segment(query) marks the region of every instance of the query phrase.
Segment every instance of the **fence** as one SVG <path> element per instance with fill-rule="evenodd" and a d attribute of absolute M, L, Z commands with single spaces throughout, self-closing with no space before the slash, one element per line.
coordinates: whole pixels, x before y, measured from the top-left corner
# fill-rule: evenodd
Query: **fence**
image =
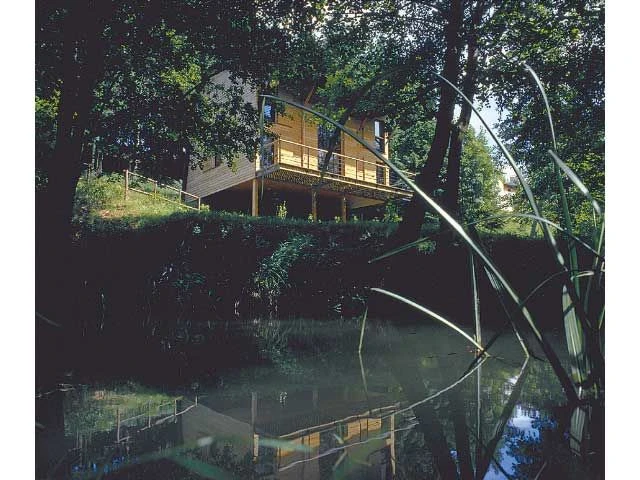
<path fill-rule="evenodd" d="M 118 443 L 130 439 L 130 433 L 125 436 L 121 435 L 122 431 L 122 427 L 127 427 L 127 431 L 133 433 L 151 428 L 170 420 L 177 421 L 177 417 L 185 413 L 199 404 L 197 395 L 193 403 L 182 397 L 175 398 L 173 401 L 153 406 L 150 401 L 146 408 L 141 409 L 138 414 L 122 419 L 123 413 L 120 409 L 116 409 L 116 442 Z M 183 405 L 189 403 L 188 407 Z"/>
<path fill-rule="evenodd" d="M 262 147 L 261 167 L 267 167 L 276 163 L 295 166 L 308 170 L 319 171 L 324 167 L 327 172 L 348 179 L 354 179 L 377 185 L 388 186 L 409 190 L 408 186 L 386 165 L 376 162 L 345 155 L 335 151 L 330 158 L 326 159 L 327 150 L 308 146 L 300 143 L 282 139 L 276 139 Z M 411 178 L 415 178 L 415 174 L 408 172 L 403 172 Z"/>
<path fill-rule="evenodd" d="M 124 196 L 126 201 L 130 190 L 147 195 L 191 209 L 200 210 L 201 206 L 201 198 L 197 196 L 177 188 L 159 183 L 158 181 L 127 170 L 124 171 L 125 181 L 125 189 Z"/>

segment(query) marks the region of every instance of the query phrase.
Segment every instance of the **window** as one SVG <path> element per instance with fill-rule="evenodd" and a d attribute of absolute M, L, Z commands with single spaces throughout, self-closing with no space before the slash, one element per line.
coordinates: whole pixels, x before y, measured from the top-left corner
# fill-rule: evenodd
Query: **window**
<path fill-rule="evenodd" d="M 262 136 L 262 144 L 260 148 L 261 152 L 260 159 L 260 163 L 261 167 L 267 167 L 273 164 L 275 155 L 274 141 L 267 136 Z"/>
<path fill-rule="evenodd" d="M 374 120 L 374 139 L 375 145 L 377 150 L 382 153 L 386 153 L 385 126 L 384 122 L 379 120 Z"/>
<path fill-rule="evenodd" d="M 341 152 L 341 139 L 339 136 L 333 150 L 334 155 L 326 162 L 326 171 L 331 173 L 342 174 L 341 158 L 338 156 Z M 318 148 L 321 150 L 328 150 L 333 133 L 332 129 L 321 124 L 318 128 Z M 324 163 L 326 152 L 320 151 L 318 156 L 320 161 L 318 168 L 321 169 Z"/>
<path fill-rule="evenodd" d="M 270 103 L 265 103 L 263 112 L 264 118 L 265 121 L 273 123 L 276 121 L 276 109 L 274 105 Z"/>
<path fill-rule="evenodd" d="M 376 183 L 378 184 L 385 185 L 387 184 L 386 179 L 386 170 L 384 166 L 380 165 L 376 165 Z"/>

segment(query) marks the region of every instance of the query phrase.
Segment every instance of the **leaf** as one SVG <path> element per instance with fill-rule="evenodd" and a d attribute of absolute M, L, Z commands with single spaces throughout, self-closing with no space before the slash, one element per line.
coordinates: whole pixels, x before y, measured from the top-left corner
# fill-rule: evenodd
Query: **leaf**
<path fill-rule="evenodd" d="M 585 197 L 590 201 L 592 205 L 594 210 L 598 215 L 602 215 L 601 209 L 598 203 L 591 195 L 588 189 L 580 179 L 567 164 L 562 161 L 557 155 L 554 151 L 550 150 L 548 152 L 556 163 L 565 173 L 568 177 Z"/>
<path fill-rule="evenodd" d="M 587 379 L 591 372 L 590 365 L 586 353 L 586 339 L 582 327 L 575 314 L 575 310 L 573 304 L 565 286 L 563 286 L 562 301 L 565 331 L 571 364 L 571 371 L 573 379 L 577 383 L 583 383 Z"/>
<path fill-rule="evenodd" d="M 418 310 L 427 314 L 427 315 L 452 329 L 461 335 L 485 354 L 489 355 L 480 344 L 465 332 L 450 321 L 438 314 L 398 294 L 379 288 L 372 288 L 371 290 L 391 297 L 409 305 Z"/>

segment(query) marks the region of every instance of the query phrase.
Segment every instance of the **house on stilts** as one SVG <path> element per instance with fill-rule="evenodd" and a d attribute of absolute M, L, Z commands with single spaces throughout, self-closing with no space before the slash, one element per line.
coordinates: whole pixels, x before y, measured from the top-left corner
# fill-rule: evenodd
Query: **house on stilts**
<path fill-rule="evenodd" d="M 266 103 L 263 113 L 271 134 L 255 158 L 239 157 L 231 169 L 223 159 L 213 158 L 205 162 L 202 168 L 189 169 L 186 191 L 200 197 L 214 209 L 236 211 L 254 215 L 275 215 L 278 209 L 286 208 L 287 214 L 292 217 L 331 220 L 338 218 L 345 221 L 364 207 L 379 205 L 389 200 L 411 198 L 411 191 L 387 165 L 351 137 L 341 135 L 330 158 L 325 159 L 333 129 L 323 125 L 315 116 L 289 105 L 277 112 L 274 104 Z M 361 119 L 353 118 L 348 120 L 346 127 L 354 131 L 384 156 L 389 156 L 388 133 L 383 119 L 373 118 Z M 262 104 L 256 90 L 244 85 L 244 99 L 256 109 Z M 231 79 L 226 71 L 214 78 L 217 83 L 231 85 Z M 285 92 L 279 92 L 279 97 L 298 102 L 297 98 Z M 324 164 L 325 172 L 320 172 Z"/>

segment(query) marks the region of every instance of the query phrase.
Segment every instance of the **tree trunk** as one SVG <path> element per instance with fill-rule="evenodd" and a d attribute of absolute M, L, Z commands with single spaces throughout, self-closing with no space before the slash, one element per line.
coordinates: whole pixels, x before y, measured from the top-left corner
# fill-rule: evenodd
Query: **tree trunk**
<path fill-rule="evenodd" d="M 36 202 L 36 312 L 60 326 L 57 335 L 52 335 L 47 348 L 37 354 L 37 359 L 48 364 L 59 362 L 54 370 L 64 367 L 65 356 L 71 350 L 64 344 L 72 341 L 70 325 L 73 320 L 73 298 L 69 289 L 73 276 L 71 252 L 71 223 L 76 186 L 81 173 L 83 140 L 93 99 L 93 91 L 103 65 L 102 19 L 110 2 L 72 3 L 66 16 L 63 52 L 63 71 L 61 99 L 57 115 L 56 145 L 47 169 L 48 183 L 44 192 L 37 195 Z"/>
<path fill-rule="evenodd" d="M 445 82 L 441 80 L 439 107 L 436 117 L 436 127 L 433 141 L 425 164 L 416 178 L 417 185 L 429 195 L 433 194 L 437 184 L 449 143 L 454 112 L 455 100 L 455 92 Z M 463 25 L 463 15 L 461 0 L 453 0 L 450 7 L 445 35 L 446 39 L 446 48 L 442 75 L 450 81 L 455 84 L 459 74 L 459 64 L 461 44 L 461 32 Z M 392 247 L 411 242 L 419 237 L 427 206 L 415 194 L 403 215 L 403 219 L 396 233 L 390 242 Z"/>
<path fill-rule="evenodd" d="M 460 116 L 452 131 L 447 167 L 446 186 L 444 196 L 444 207 L 454 218 L 460 218 L 459 194 L 461 175 L 461 159 L 464 135 L 468 128 L 472 112 L 471 106 L 462 100 Z M 478 67 L 478 46 L 477 29 L 486 8 L 484 2 L 478 2 L 472 14 L 472 20 L 467 40 L 467 57 L 462 91 L 472 102 L 476 92 L 476 75 Z"/>

